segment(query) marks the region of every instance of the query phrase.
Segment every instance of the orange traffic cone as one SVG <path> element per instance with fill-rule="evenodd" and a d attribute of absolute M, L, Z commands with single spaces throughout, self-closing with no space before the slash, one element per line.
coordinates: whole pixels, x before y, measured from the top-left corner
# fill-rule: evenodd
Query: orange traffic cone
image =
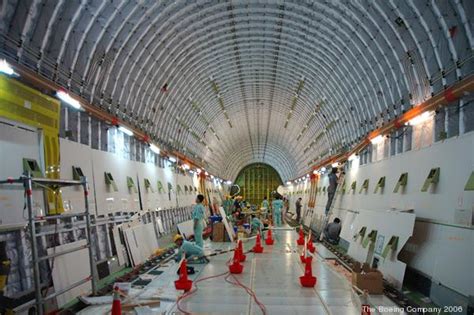
<path fill-rule="evenodd" d="M 175 288 L 178 290 L 184 290 L 185 292 L 189 291 L 192 287 L 192 280 L 189 280 L 187 270 L 186 259 L 184 259 L 181 264 L 180 269 L 179 279 L 175 281 Z"/>
<path fill-rule="evenodd" d="M 239 259 L 240 262 L 244 262 L 246 260 L 246 256 L 243 252 L 243 247 L 242 242 L 240 239 L 238 242 Z"/>
<path fill-rule="evenodd" d="M 311 266 L 312 261 L 312 257 L 311 256 L 306 258 L 305 267 L 305 271 L 304 275 L 300 277 L 300 282 L 303 287 L 314 287 L 316 284 L 317 279 L 312 274 L 312 264 Z"/>
<path fill-rule="evenodd" d="M 270 229 L 268 229 L 267 234 L 265 241 L 266 245 L 273 245 L 274 243 L 274 241 L 272 237 L 272 230 Z"/>
<path fill-rule="evenodd" d="M 261 244 L 261 238 L 260 233 L 257 233 L 256 243 L 254 247 L 253 248 L 253 252 L 256 253 L 261 253 L 263 252 L 263 248 Z"/>
<path fill-rule="evenodd" d="M 304 245 L 305 241 L 304 236 L 302 225 L 300 225 L 299 232 L 299 239 L 297 241 L 297 245 Z"/>
<path fill-rule="evenodd" d="M 121 303 L 118 286 L 114 288 L 113 298 L 113 302 L 112 306 L 111 315 L 121 315 L 122 313 Z"/>
<path fill-rule="evenodd" d="M 238 249 L 238 247 L 234 252 L 233 262 L 230 266 L 229 264 L 229 269 L 230 273 L 237 274 L 238 274 L 242 273 L 243 269 L 243 265 L 241 264 L 240 263 L 240 259 Z"/>

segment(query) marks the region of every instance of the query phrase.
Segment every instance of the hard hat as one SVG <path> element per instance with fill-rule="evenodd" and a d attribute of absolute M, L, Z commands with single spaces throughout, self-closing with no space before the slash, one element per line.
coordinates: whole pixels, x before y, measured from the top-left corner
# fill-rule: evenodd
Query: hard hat
<path fill-rule="evenodd" d="M 180 239 L 183 239 L 183 236 L 179 234 L 176 234 L 173 239 L 174 243 L 175 242 Z"/>

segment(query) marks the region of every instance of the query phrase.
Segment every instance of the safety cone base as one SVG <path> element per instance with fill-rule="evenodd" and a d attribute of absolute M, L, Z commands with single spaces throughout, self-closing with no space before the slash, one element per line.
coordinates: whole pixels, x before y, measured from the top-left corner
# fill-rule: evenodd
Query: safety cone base
<path fill-rule="evenodd" d="M 262 253 L 264 249 L 262 246 L 256 246 L 258 245 L 254 246 L 253 251 L 255 253 Z"/>
<path fill-rule="evenodd" d="M 297 240 L 297 245 L 302 246 L 300 245 L 304 245 L 305 241 L 303 237 L 301 240 L 301 238 Z"/>
<path fill-rule="evenodd" d="M 192 285 L 193 281 L 188 279 L 189 280 L 180 279 L 175 281 L 175 286 L 176 290 L 183 290 L 187 292 L 188 291 L 192 288 Z"/>
<path fill-rule="evenodd" d="M 233 274 L 239 274 L 243 272 L 243 265 L 237 262 L 235 262 L 231 265 L 229 265 L 229 272 Z"/>
<path fill-rule="evenodd" d="M 312 253 L 315 253 L 315 247 L 308 247 L 308 251 Z"/>
<path fill-rule="evenodd" d="M 301 276 L 300 278 L 300 282 L 303 287 L 313 287 L 315 286 L 317 281 L 316 277 L 312 276 Z"/>

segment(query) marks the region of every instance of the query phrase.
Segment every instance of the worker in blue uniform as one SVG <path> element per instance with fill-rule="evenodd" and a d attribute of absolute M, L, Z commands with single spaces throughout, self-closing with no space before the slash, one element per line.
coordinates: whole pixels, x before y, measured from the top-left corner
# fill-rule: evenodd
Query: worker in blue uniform
<path fill-rule="evenodd" d="M 184 253 L 186 259 L 192 261 L 198 260 L 200 262 L 206 262 L 210 261 L 205 257 L 204 258 L 204 253 L 203 248 L 192 242 L 185 240 L 182 235 L 178 234 L 174 236 L 174 241 L 178 248 L 178 252 L 175 258 L 176 261 L 180 261 Z"/>
<path fill-rule="evenodd" d="M 263 198 L 262 204 L 262 208 L 264 208 L 268 210 L 269 210 L 270 206 L 266 196 Z"/>
<path fill-rule="evenodd" d="M 282 214 L 283 202 L 280 195 L 277 195 L 273 201 L 272 203 L 273 213 L 273 221 L 276 226 L 281 226 L 282 224 Z"/>
<path fill-rule="evenodd" d="M 252 217 L 251 224 L 251 232 L 257 234 L 255 233 L 260 233 L 262 236 L 262 230 L 264 226 L 262 222 L 261 222 L 259 218 L 258 218 L 253 214 L 250 216 Z"/>
<path fill-rule="evenodd" d="M 196 196 L 196 205 L 194 205 L 192 212 L 192 213 L 194 236 L 195 243 L 202 248 L 203 248 L 203 235 L 204 221 L 203 223 L 204 217 L 205 209 L 202 203 L 204 199 L 204 195 L 200 194 Z"/>

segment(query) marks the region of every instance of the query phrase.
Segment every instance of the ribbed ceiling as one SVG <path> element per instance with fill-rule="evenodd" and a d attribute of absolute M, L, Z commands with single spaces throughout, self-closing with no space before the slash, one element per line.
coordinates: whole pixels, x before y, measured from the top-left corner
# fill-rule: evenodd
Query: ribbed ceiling
<path fill-rule="evenodd" d="M 272 165 L 284 180 L 301 175 L 314 161 L 351 145 L 371 130 L 473 71 L 472 17 L 474 12 L 474 1 L 389 1 L 155 1 L 4 0 L 0 15 L 1 54 L 38 72 L 149 134 L 155 139 L 205 163 L 209 171 L 224 178 L 234 179 L 240 169 L 251 163 L 262 162 Z"/>

